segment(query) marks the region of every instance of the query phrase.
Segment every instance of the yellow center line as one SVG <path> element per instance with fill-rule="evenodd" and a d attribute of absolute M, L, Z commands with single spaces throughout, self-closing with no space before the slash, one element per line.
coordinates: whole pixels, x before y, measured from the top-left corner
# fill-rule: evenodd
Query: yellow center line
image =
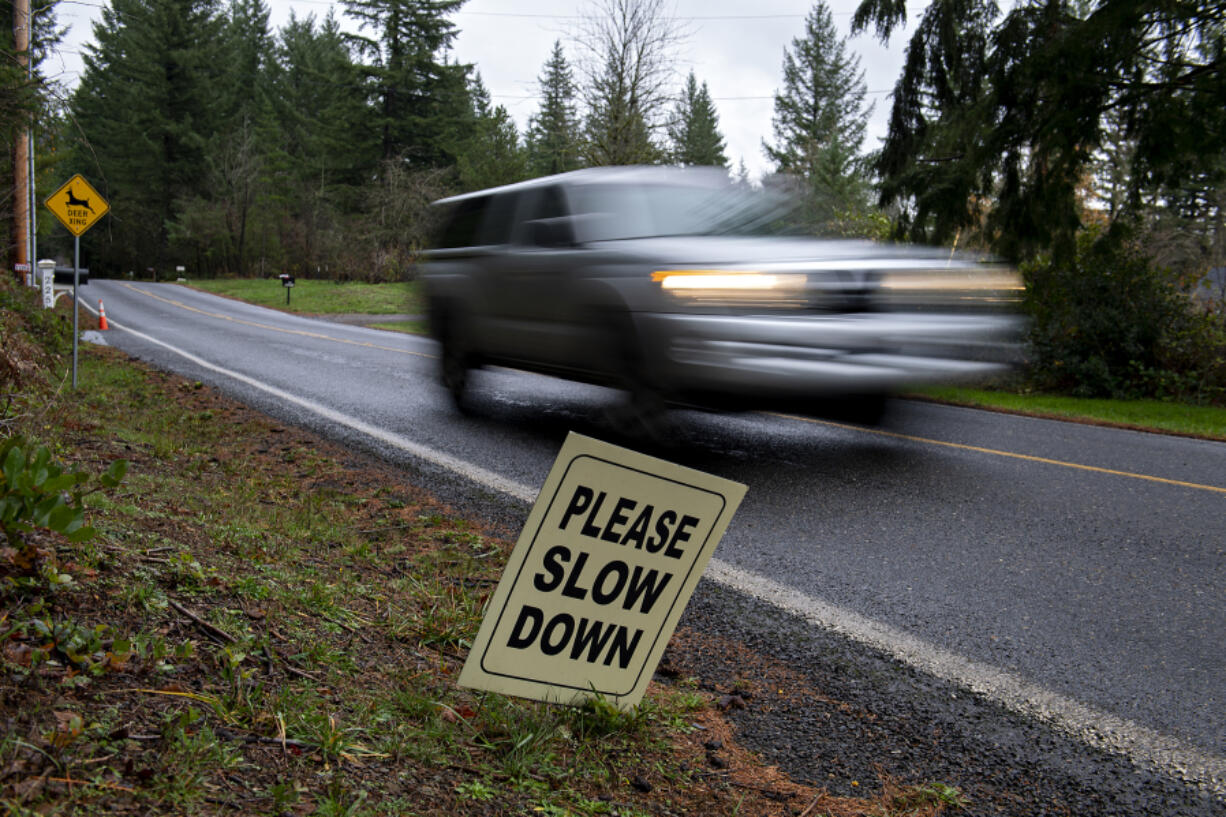
<path fill-rule="evenodd" d="M 1226 495 L 1226 487 L 1222 487 L 1088 465 L 983 447 L 916 436 L 895 432 L 788 414 L 770 413 L 775 416 L 787 419 L 920 443 L 1063 467 L 1078 470 L 1123 477 L 1211 492 Z"/>
<path fill-rule="evenodd" d="M 138 293 L 167 304 L 195 313 L 214 318 L 252 327 L 299 336 L 333 341 L 339 343 L 433 359 L 435 355 L 406 349 L 384 346 L 373 343 L 356 341 L 303 330 L 292 330 L 237 318 L 190 306 L 182 302 L 158 295 L 129 283 L 123 283 L 124 286 Z"/>

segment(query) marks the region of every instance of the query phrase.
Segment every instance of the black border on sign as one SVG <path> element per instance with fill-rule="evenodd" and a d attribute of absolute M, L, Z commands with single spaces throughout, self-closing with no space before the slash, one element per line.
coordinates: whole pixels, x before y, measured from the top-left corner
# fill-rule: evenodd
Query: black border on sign
<path fill-rule="evenodd" d="M 507 595 L 508 603 L 512 597 L 539 537 L 540 533 L 561 490 L 566 484 L 570 470 L 580 459 L 587 459 L 675 484 L 717 497 L 721 503 L 721 507 L 710 527 L 707 534 L 678 587 L 683 589 L 690 579 L 700 555 L 704 552 L 727 507 L 727 496 L 700 486 L 662 476 L 588 453 L 583 453 L 576 456 L 568 463 L 553 495 L 541 516 L 541 521 L 523 558 Z M 581 686 L 547 681 L 537 678 L 493 671 L 486 668 L 485 661 L 493 641 L 493 634 L 497 632 L 507 608 L 504 603 L 490 632 L 490 637 L 481 656 L 480 665 L 483 671 L 489 675 L 508 678 L 538 684 L 615 697 L 624 697 L 632 693 L 639 683 L 647 662 L 646 656 L 641 662 L 633 682 L 625 692 L 595 689 L 591 686 Z M 680 592 L 674 594 L 668 611 L 662 620 L 665 625 L 671 617 L 680 597 Z M 643 654 L 648 657 L 653 654 L 665 627 L 655 633 L 649 649 Z"/>

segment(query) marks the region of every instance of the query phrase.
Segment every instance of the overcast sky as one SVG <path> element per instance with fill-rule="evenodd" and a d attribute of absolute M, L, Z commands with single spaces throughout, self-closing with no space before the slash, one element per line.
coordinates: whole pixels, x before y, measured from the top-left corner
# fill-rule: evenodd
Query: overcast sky
<path fill-rule="evenodd" d="M 804 19 L 813 4 L 807 0 L 674 0 L 672 7 L 689 34 L 677 52 L 678 87 L 690 70 L 707 83 L 715 103 L 732 165 L 742 159 L 755 178 L 767 167 L 761 140 L 771 138 L 773 95 L 780 87 L 784 49 L 803 32 Z M 460 32 L 453 50 L 455 59 L 476 65 L 496 104 L 504 105 L 522 128 L 539 106 L 537 80 L 556 40 L 560 39 L 572 65 L 576 58 L 569 37 L 578 16 L 589 5 L 582 0 L 469 0 L 453 18 Z M 886 130 L 891 91 L 901 69 L 905 46 L 918 15 L 927 4 L 924 0 L 911 0 L 908 30 L 896 32 L 887 49 L 868 32 L 849 41 L 849 48 L 860 57 L 871 102 L 876 103 L 865 148 L 875 148 Z M 102 0 L 62 0 L 58 10 L 60 23 L 71 27 L 59 59 L 46 68 L 71 86 L 80 72 L 80 45 L 92 39 L 91 21 L 99 18 Z M 270 0 L 273 29 L 288 21 L 291 10 L 300 18 L 312 14 L 322 18 L 331 6 L 345 25 L 341 4 L 322 0 Z M 827 0 L 836 24 L 845 36 L 849 33 L 850 18 L 860 0 Z"/>

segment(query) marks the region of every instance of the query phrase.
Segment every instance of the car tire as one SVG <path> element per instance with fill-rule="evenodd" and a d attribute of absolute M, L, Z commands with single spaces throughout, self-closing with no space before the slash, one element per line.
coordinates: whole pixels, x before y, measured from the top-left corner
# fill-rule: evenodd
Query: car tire
<path fill-rule="evenodd" d="M 440 314 L 439 324 L 439 339 L 441 343 L 440 366 L 441 382 L 448 391 L 456 408 L 462 412 L 467 412 L 470 372 L 473 367 L 472 356 L 463 334 L 463 323 L 454 312 Z"/>
<path fill-rule="evenodd" d="M 614 313 L 606 319 L 605 324 L 608 328 L 608 341 L 616 367 L 613 384 L 622 392 L 621 400 L 609 409 L 606 416 L 616 432 L 633 440 L 655 444 L 665 444 L 674 439 L 676 429 L 666 395 L 656 384 L 648 365 L 649 356 L 645 354 L 630 316 L 624 313 Z"/>

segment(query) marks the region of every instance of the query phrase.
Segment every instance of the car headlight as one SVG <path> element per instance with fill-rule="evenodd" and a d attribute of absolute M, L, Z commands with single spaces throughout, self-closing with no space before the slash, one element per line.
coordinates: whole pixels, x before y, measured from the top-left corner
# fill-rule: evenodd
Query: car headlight
<path fill-rule="evenodd" d="M 938 270 L 893 270 L 883 273 L 879 281 L 879 293 L 887 303 L 897 305 L 906 304 L 940 306 L 962 306 L 998 304 L 1006 305 L 1018 302 L 1025 287 L 1020 276 L 1015 270 L 1001 268 L 967 267 Z"/>
<path fill-rule="evenodd" d="M 678 269 L 654 271 L 651 277 L 665 292 L 688 301 L 713 305 L 754 303 L 758 305 L 799 306 L 805 303 L 807 278 L 804 274 L 726 269 Z"/>

